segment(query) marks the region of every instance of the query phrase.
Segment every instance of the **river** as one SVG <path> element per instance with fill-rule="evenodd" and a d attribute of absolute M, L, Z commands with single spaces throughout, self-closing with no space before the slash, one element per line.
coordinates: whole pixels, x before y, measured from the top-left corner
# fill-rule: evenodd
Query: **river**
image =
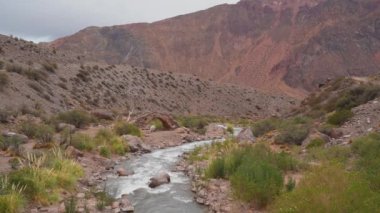
<path fill-rule="evenodd" d="M 180 156 L 185 152 L 191 151 L 198 146 L 203 146 L 214 142 L 208 139 L 207 141 L 199 141 L 181 145 L 176 147 L 166 148 L 128 160 L 121 164 L 128 171 L 134 170 L 134 174 L 126 177 L 110 178 L 106 184 L 107 191 L 112 197 L 119 198 L 122 194 L 127 194 L 137 213 L 200 213 L 207 212 L 207 208 L 196 203 L 193 198 L 194 195 L 191 191 L 191 180 L 182 172 L 171 172 Z M 161 171 L 167 172 L 171 178 L 171 183 L 160 186 L 151 190 L 148 186 L 149 179 Z M 236 134 L 241 130 L 237 127 L 234 134 Z"/>

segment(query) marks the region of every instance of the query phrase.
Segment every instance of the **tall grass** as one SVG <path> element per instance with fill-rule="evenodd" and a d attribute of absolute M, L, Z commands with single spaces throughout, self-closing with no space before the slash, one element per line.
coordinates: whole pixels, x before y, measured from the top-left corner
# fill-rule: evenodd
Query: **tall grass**
<path fill-rule="evenodd" d="M 373 189 L 380 192 L 380 137 L 380 133 L 373 133 L 366 136 L 356 139 L 352 145 L 352 149 L 357 158 L 356 167 L 359 171 L 363 173 L 364 175 L 369 181 Z"/>
<path fill-rule="evenodd" d="M 83 175 L 83 171 L 80 165 L 73 161 L 68 159 L 59 150 L 55 150 L 49 155 L 44 154 L 39 156 L 28 154 L 27 159 L 22 164 L 22 169 L 9 173 L 9 182 L 16 185 L 25 186 L 25 190 L 23 192 L 27 198 L 35 202 L 45 205 L 56 202 L 58 201 L 62 190 L 74 190 L 77 180 Z"/>
<path fill-rule="evenodd" d="M 25 188 L 24 186 L 12 184 L 9 181 L 7 176 L 5 176 L 0 178 L 0 213 L 16 213 L 20 212 L 25 202 L 24 198 L 22 195 Z"/>
<path fill-rule="evenodd" d="M 291 192 L 282 194 L 275 202 L 271 209 L 272 212 L 293 212 L 297 213 L 310 212 L 320 213 L 331 212 L 377 212 L 380 208 L 380 198 L 379 194 L 372 191 L 369 186 L 369 183 L 358 174 L 354 172 L 347 172 L 341 164 L 331 163 L 318 167 L 306 174 L 297 187 Z"/>
<path fill-rule="evenodd" d="M 262 144 L 256 144 L 258 145 L 243 147 L 235 147 L 230 149 L 221 156 L 219 156 L 212 160 L 205 172 L 206 178 L 225 178 L 230 180 L 234 195 L 239 199 L 248 202 L 253 202 L 260 207 L 264 207 L 274 199 L 283 188 L 283 174 L 284 172 L 297 169 L 297 161 L 288 154 L 284 153 L 274 153 L 266 146 Z"/>
<path fill-rule="evenodd" d="M 77 149 L 84 151 L 90 151 L 94 150 L 96 145 L 93 139 L 89 136 L 85 134 L 81 133 L 75 133 L 73 136 L 72 134 L 71 145 Z"/>

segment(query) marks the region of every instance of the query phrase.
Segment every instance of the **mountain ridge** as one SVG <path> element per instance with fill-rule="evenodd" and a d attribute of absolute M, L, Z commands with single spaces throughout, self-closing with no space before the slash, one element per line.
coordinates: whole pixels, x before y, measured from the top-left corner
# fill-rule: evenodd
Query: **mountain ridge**
<path fill-rule="evenodd" d="M 297 97 L 303 97 L 327 79 L 350 75 L 364 75 L 373 74 L 379 67 L 380 61 L 374 50 L 365 49 L 364 43 L 370 43 L 374 48 L 380 44 L 378 38 L 371 33 L 371 28 L 376 28 L 376 22 L 379 12 L 379 1 L 372 0 L 358 1 L 329 0 L 257 1 L 244 0 L 232 5 L 224 4 L 205 10 L 152 23 L 141 23 L 95 28 L 86 28 L 73 35 L 56 40 L 49 45 L 64 50 L 72 50 L 95 60 L 102 60 L 112 64 L 125 63 L 150 68 L 198 75 L 205 79 L 244 85 L 269 92 L 283 93 Z M 369 40 L 363 41 L 355 37 L 355 31 L 361 31 Z M 346 63 L 361 59 L 362 66 L 358 68 L 354 63 Z M 339 51 L 330 44 L 335 39 L 336 46 L 341 46 Z M 343 39 L 334 38 L 335 34 L 339 35 Z"/>

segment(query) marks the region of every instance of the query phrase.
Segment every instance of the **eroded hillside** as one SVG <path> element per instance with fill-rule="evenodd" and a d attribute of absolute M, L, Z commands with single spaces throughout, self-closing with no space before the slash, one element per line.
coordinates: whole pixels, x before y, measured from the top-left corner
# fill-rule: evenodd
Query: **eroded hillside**
<path fill-rule="evenodd" d="M 375 0 L 299 0 L 283 1 L 262 0 L 258 1 L 244 0 L 234 5 L 221 5 L 202 11 L 149 24 L 142 23 L 108 27 L 89 27 L 71 36 L 59 39 L 50 44 L 58 49 L 75 51 L 88 57 L 110 63 L 124 63 L 162 70 L 198 75 L 206 79 L 210 78 L 220 82 L 236 83 L 269 91 L 290 94 L 297 97 L 302 97 L 327 79 L 344 76 L 363 76 L 376 73 L 379 68 L 379 8 L 379 1 Z"/>
<path fill-rule="evenodd" d="M 120 110 L 126 112 L 132 110 L 136 112 L 161 112 L 173 114 L 200 114 L 247 117 L 258 117 L 280 113 L 289 108 L 294 103 L 290 98 L 275 96 L 269 96 L 252 89 L 230 85 L 224 85 L 209 81 L 205 81 L 195 76 L 169 73 L 126 65 L 113 65 L 91 62 L 80 56 L 72 53 L 40 46 L 14 38 L 2 36 L 0 41 L 1 53 L 0 57 L 1 63 L 0 72 L 4 81 L 2 87 L 0 108 L 15 110 L 23 108 L 28 108 L 32 110 L 45 110 L 49 112 L 63 111 L 74 108 Z"/>

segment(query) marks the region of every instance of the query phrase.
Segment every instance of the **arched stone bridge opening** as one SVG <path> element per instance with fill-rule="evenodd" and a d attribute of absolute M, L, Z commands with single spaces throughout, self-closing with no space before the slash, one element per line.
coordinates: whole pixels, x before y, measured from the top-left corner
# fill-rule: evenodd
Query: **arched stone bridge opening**
<path fill-rule="evenodd" d="M 179 127 L 178 123 L 176 122 L 172 116 L 166 114 L 156 113 L 151 113 L 140 116 L 135 121 L 135 123 L 140 127 L 144 127 L 148 125 L 152 120 L 157 119 L 161 121 L 165 130 L 171 130 L 175 129 Z"/>

